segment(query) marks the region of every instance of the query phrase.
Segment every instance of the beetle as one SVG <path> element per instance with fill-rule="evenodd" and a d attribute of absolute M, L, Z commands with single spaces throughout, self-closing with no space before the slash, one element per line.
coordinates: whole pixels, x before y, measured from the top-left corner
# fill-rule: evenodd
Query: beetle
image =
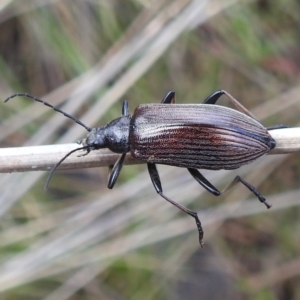
<path fill-rule="evenodd" d="M 80 150 L 85 150 L 85 155 L 94 150 L 106 148 L 121 155 L 110 171 L 108 182 L 108 189 L 113 188 L 122 168 L 126 153 L 130 153 L 132 157 L 146 162 L 151 180 L 156 191 L 160 196 L 173 205 L 190 216 L 195 220 L 199 235 L 199 242 L 202 248 L 204 234 L 201 223 L 196 212 L 186 208 L 168 197 L 163 193 L 162 184 L 155 164 L 162 164 L 186 168 L 195 180 L 209 192 L 216 196 L 223 194 L 239 182 L 248 188 L 267 208 L 271 207 L 260 193 L 251 185 L 238 176 L 221 192 L 215 187 L 202 175 L 198 169 L 219 170 L 223 169 L 228 170 L 235 169 L 252 162 L 268 152 L 276 146 L 276 142 L 267 131 L 288 126 L 280 125 L 266 128 L 239 102 L 230 94 L 224 90 L 218 90 L 207 97 L 202 104 L 175 104 L 175 91 L 169 91 L 160 104 L 145 104 L 139 105 L 131 116 L 129 112 L 128 101 L 123 102 L 121 117 L 113 120 L 105 126 L 94 128 L 88 127 L 79 120 L 46 102 L 40 99 L 25 93 L 18 93 L 7 98 L 4 102 L 17 96 L 25 96 L 43 104 L 66 116 L 85 128 L 90 133 L 80 142 L 82 146 L 73 150 L 63 157 L 52 169 L 45 185 L 47 187 L 54 171 L 71 154 Z M 226 95 L 238 110 L 215 104 L 222 95 Z"/>

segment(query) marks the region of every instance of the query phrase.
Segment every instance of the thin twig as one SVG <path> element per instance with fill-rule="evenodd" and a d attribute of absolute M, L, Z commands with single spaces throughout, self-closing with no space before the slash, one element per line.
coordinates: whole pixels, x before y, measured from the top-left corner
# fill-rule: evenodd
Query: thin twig
<path fill-rule="evenodd" d="M 282 129 L 272 130 L 269 131 L 270 135 L 274 138 L 276 142 L 276 147 L 268 154 L 286 154 L 300 151 L 300 127 L 296 127 L 294 128 L 286 128 Z"/>
<path fill-rule="evenodd" d="M 64 155 L 78 147 L 78 144 L 73 144 L 52 145 L 24 147 L 8 148 L 4 148 L 0 149 L 0 173 L 50 170 Z M 101 150 L 93 151 L 85 156 L 78 157 L 78 155 L 72 155 L 66 159 L 59 168 L 62 169 L 74 169 L 96 167 L 107 167 L 113 165 L 119 157 L 119 154 L 113 153 L 105 148 Z M 300 127 L 295 128 L 290 128 L 273 130 L 269 132 L 276 141 L 276 147 L 268 154 L 285 154 L 300 151 Z M 133 158 L 128 154 L 125 160 L 125 164 L 141 164 L 142 162 Z M 82 155 L 84 152 L 78 154 Z"/>
<path fill-rule="evenodd" d="M 64 156 L 69 152 L 79 147 L 78 143 L 72 144 L 50 145 L 40 146 L 22 147 L 10 148 L 4 148 L 0 149 L 0 173 L 20 172 L 33 171 L 49 170 Z M 121 154 L 114 153 L 106 149 L 103 149 L 95 151 L 91 151 L 88 155 L 79 157 L 77 156 L 85 153 L 83 151 L 79 151 L 77 155 L 75 154 L 67 158 L 58 169 L 74 169 L 96 167 L 110 166 L 114 164 Z M 130 155 L 126 155 L 125 164 L 137 164 L 143 162 L 133 159 Z"/>

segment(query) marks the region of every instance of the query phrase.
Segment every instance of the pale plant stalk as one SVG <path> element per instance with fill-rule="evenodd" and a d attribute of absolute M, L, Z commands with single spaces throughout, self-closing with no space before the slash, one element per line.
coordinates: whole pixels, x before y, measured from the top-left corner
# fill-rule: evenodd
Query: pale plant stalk
<path fill-rule="evenodd" d="M 81 146 L 77 144 L 63 144 L 61 145 L 33 146 L 29 147 L 4 148 L 0 149 L 0 173 L 24 172 L 31 171 L 51 170 L 61 158 L 71 151 Z M 76 169 L 96 167 L 108 167 L 112 165 L 117 161 L 119 154 L 113 153 L 108 150 L 100 150 L 92 151 L 88 155 L 82 156 L 85 152 L 80 150 L 76 156 L 77 152 L 70 156 L 60 165 L 59 169 Z M 268 153 L 271 154 L 286 154 L 300 151 L 300 128 L 284 128 L 270 131 L 271 136 L 276 140 L 276 147 Z M 135 159 L 128 153 L 125 160 L 124 164 L 140 164 L 145 162 Z"/>

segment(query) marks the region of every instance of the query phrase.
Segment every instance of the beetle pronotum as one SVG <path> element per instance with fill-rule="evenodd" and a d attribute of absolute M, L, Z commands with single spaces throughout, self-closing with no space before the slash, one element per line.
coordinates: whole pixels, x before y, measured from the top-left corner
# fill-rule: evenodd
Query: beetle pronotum
<path fill-rule="evenodd" d="M 122 168 L 125 155 L 129 152 L 134 157 L 147 163 L 149 174 L 156 192 L 163 198 L 195 219 L 199 235 L 199 243 L 203 247 L 203 230 L 197 213 L 188 209 L 169 198 L 164 194 L 156 164 L 162 164 L 187 168 L 196 181 L 212 194 L 218 196 L 227 191 L 239 182 L 246 186 L 267 208 L 271 207 L 260 193 L 251 185 L 238 176 L 222 191 L 217 190 L 197 169 L 219 170 L 224 169 L 236 169 L 255 160 L 268 152 L 276 146 L 276 141 L 269 135 L 268 130 L 285 127 L 285 125 L 279 125 L 267 128 L 257 121 L 253 115 L 229 93 L 223 90 L 219 90 L 206 98 L 203 104 L 175 104 L 175 92 L 171 91 L 166 95 L 160 104 L 144 104 L 137 107 L 131 117 L 129 113 L 128 102 L 124 100 L 122 110 L 122 116 L 102 127 L 92 128 L 88 127 L 79 120 L 46 102 L 40 99 L 25 93 L 18 93 L 7 98 L 4 102 L 17 96 L 25 96 L 43 104 L 63 114 L 85 128 L 89 132 L 86 138 L 81 141 L 82 146 L 68 153 L 54 166 L 50 173 L 45 185 L 47 187 L 54 172 L 61 163 L 74 152 L 81 150 L 86 150 L 85 156 L 91 151 L 103 148 L 107 148 L 116 153 L 121 153 L 120 157 L 111 169 L 108 181 L 108 188 L 112 189 Z M 218 99 L 225 94 L 239 111 L 223 106 L 215 105 Z"/>

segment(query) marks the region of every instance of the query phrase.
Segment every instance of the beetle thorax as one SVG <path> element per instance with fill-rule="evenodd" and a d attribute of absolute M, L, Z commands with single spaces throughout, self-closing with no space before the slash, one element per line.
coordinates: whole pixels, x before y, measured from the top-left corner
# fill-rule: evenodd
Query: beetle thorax
<path fill-rule="evenodd" d="M 129 129 L 130 119 L 127 115 L 116 119 L 112 121 L 103 127 L 93 128 L 87 136 L 82 142 L 83 146 L 90 146 L 92 151 L 93 150 L 104 148 L 107 148 L 114 152 L 119 153 L 125 153 L 130 150 L 129 141 Z"/>

